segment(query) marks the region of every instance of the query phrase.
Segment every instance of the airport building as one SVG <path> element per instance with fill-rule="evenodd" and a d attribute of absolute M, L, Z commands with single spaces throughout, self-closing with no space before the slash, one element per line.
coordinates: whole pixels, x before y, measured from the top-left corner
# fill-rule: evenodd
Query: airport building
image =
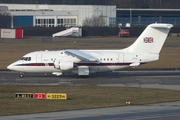
<path fill-rule="evenodd" d="M 117 10 L 116 23 L 120 23 L 124 24 L 128 22 L 129 23 L 131 23 L 133 25 L 147 25 L 155 22 L 162 23 L 170 23 L 176 25 L 180 25 L 180 9 L 130 9 L 132 8 L 128 9 L 118 8 L 115 10 Z"/>
<path fill-rule="evenodd" d="M 103 18 L 105 21 L 105 25 L 108 26 L 111 21 L 111 18 L 115 18 L 116 16 L 116 6 L 112 6 L 106 5 L 108 6 L 98 5 L 52 5 L 42 4 L 44 5 L 36 4 L 0 4 L 1 7 L 7 7 L 10 14 L 14 20 L 13 25 L 12 23 L 11 27 L 15 27 L 34 26 L 55 27 L 62 26 L 68 26 L 66 27 L 73 26 L 82 26 L 83 21 L 87 18 L 91 18 L 93 16 L 97 16 Z"/>
<path fill-rule="evenodd" d="M 63 26 L 67 27 L 76 26 L 82 26 L 83 22 L 86 18 L 90 18 L 93 16 L 97 16 L 104 19 L 106 27 L 107 26 L 116 26 L 119 24 L 123 24 L 130 23 L 130 25 L 147 25 L 155 22 L 164 23 L 170 23 L 176 25 L 180 25 L 180 9 L 138 9 L 118 8 L 117 9 L 115 5 L 59 5 L 39 4 L 0 4 L 0 11 L 3 12 L 5 11 L 9 13 L 12 17 L 11 28 L 22 27 L 34 26 L 53 27 L 58 27 Z"/>

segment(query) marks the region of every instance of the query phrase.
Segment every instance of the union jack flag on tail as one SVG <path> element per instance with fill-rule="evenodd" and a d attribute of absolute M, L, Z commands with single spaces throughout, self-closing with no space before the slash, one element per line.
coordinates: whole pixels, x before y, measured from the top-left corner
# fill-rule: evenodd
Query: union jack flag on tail
<path fill-rule="evenodd" d="M 144 43 L 153 43 L 153 38 L 151 37 L 145 37 L 144 39 Z"/>

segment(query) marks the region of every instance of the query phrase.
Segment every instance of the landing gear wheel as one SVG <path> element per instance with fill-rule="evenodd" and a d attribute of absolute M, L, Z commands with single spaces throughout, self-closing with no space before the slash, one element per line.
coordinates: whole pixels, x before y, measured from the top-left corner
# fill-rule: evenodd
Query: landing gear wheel
<path fill-rule="evenodd" d="M 21 78 L 25 77 L 24 76 L 24 74 L 20 73 L 19 76 Z"/>

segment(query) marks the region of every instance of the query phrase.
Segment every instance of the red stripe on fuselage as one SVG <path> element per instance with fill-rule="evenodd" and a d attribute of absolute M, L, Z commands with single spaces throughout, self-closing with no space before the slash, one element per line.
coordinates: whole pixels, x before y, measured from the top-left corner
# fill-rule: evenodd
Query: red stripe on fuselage
<path fill-rule="evenodd" d="M 45 64 L 43 63 L 28 63 L 26 64 L 18 64 L 14 66 L 45 66 Z"/>
<path fill-rule="evenodd" d="M 130 63 L 77 63 L 78 66 L 126 66 L 132 64 Z M 50 66 L 54 66 L 54 63 L 29 63 L 25 64 L 18 64 L 15 66 L 47 66 L 47 64 Z"/>
<path fill-rule="evenodd" d="M 130 63 L 98 63 L 100 64 L 96 63 L 77 63 L 79 67 L 80 66 L 124 66 L 132 64 Z"/>

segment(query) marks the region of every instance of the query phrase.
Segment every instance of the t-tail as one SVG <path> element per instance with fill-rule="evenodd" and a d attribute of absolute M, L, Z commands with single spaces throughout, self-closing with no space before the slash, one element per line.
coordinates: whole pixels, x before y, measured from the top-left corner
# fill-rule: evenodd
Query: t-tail
<path fill-rule="evenodd" d="M 153 54 L 159 54 L 159 52 L 160 52 L 165 41 L 168 35 L 170 30 L 173 26 L 172 24 L 165 24 L 159 23 L 156 23 L 148 25 L 144 31 L 142 33 L 132 45 L 125 49 L 124 50 L 128 52 L 138 53 Z"/>
<path fill-rule="evenodd" d="M 138 66 L 143 63 L 146 63 L 158 60 L 159 58 L 159 54 L 166 39 L 168 35 L 170 30 L 173 26 L 172 24 L 165 24 L 159 23 L 155 23 L 147 26 L 146 28 L 142 33 L 132 45 L 122 50 L 122 52 L 124 52 L 129 53 L 132 57 L 133 55 L 136 57 L 131 58 L 132 63 L 130 66 Z M 127 61 L 129 61 L 128 59 L 130 58 L 126 54 L 124 59 Z"/>

